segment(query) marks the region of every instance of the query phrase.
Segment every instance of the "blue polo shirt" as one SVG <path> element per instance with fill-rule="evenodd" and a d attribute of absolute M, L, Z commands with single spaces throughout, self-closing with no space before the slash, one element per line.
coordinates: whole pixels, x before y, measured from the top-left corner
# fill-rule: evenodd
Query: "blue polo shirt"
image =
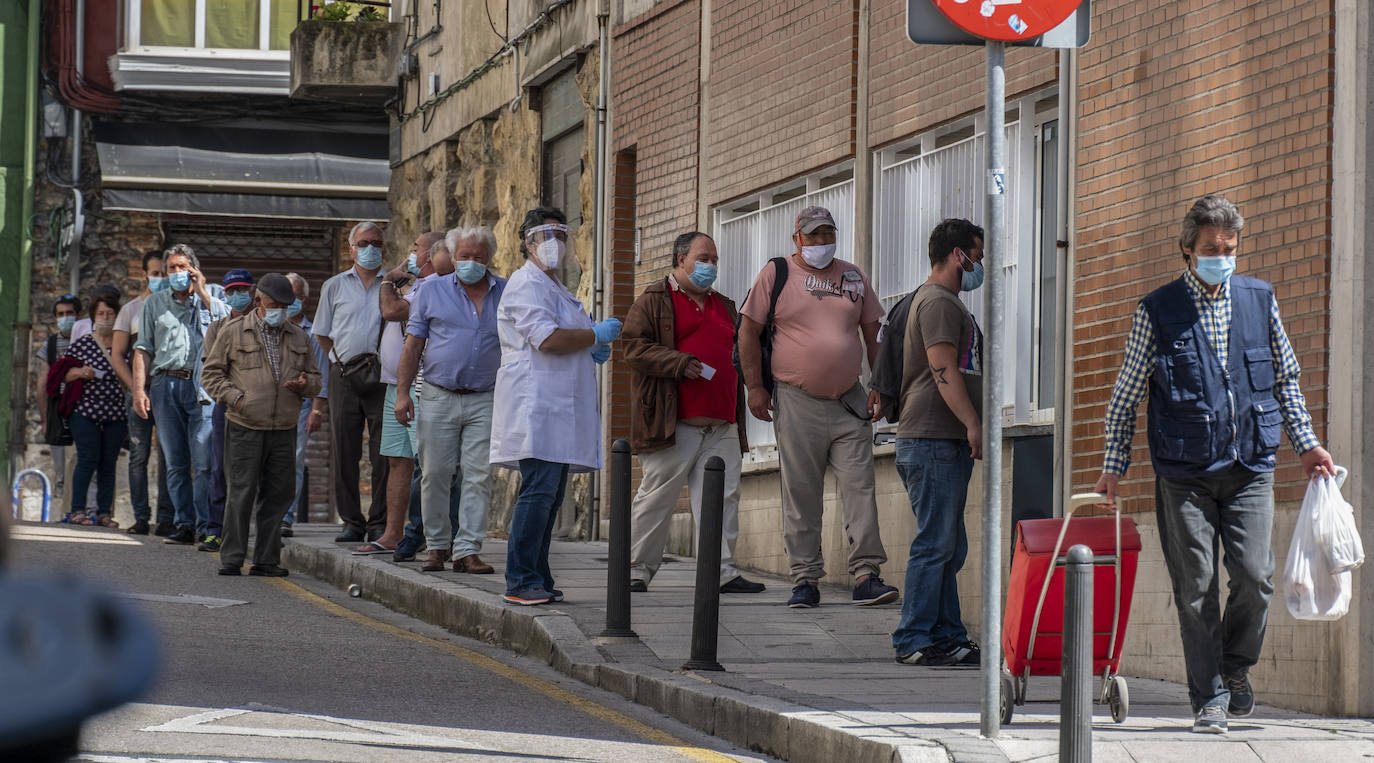
<path fill-rule="evenodd" d="M 423 360 L 425 381 L 450 390 L 461 389 L 484 391 L 493 389 L 500 364 L 501 352 L 497 329 L 497 309 L 507 280 L 494 275 L 487 275 L 488 289 L 479 315 L 466 290 L 453 273 L 427 282 L 412 304 L 406 330 L 409 335 L 427 339 Z"/>

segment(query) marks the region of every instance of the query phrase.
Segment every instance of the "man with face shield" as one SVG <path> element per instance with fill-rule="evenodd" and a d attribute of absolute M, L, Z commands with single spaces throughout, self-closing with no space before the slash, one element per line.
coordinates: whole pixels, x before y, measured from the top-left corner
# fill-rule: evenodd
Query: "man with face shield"
<path fill-rule="evenodd" d="M 928 251 L 932 272 L 913 297 L 905 330 L 901 395 L 903 414 L 897 428 L 896 466 L 905 486 L 918 527 L 907 565 L 902 617 L 892 639 L 898 662 L 921 666 L 979 665 L 981 653 L 962 623 L 956 578 L 967 556 L 964 510 L 974 460 L 982 458 L 982 333 L 958 294 L 980 288 L 983 278 L 983 229 L 964 219 L 946 219 L 936 226 L 929 238 Z"/>
<path fill-rule="evenodd" d="M 870 368 L 876 363 L 878 327 L 884 310 L 860 268 L 836 258 L 837 225 L 827 209 L 813 206 L 804 208 L 795 220 L 794 253 L 782 263 L 787 275 L 774 309 L 770 304 L 778 270 L 771 261 L 758 275 L 740 312 L 739 355 L 748 393 L 748 407 L 758 419 L 775 422 L 782 487 L 784 544 L 789 557 L 794 588 L 788 607 L 809 608 L 820 605 L 818 582 L 825 574 L 821 543 L 824 476 L 828 465 L 835 473 L 843 503 L 843 521 L 849 540 L 848 570 L 855 583 L 852 599 L 859 606 L 896 601 L 899 592 L 878 577 L 886 556 L 879 533 L 872 455 L 872 425 L 881 415 L 877 392 L 866 395 L 859 381 L 865 345 Z M 770 370 L 776 386 L 770 390 L 764 384 L 760 334 L 771 316 L 773 332 Z"/>
<path fill-rule="evenodd" d="M 611 317 L 594 324 L 576 297 L 557 279 L 557 272 L 572 256 L 568 249 L 569 232 L 562 211 L 543 206 L 529 211 L 519 230 L 526 263 L 509 278 L 496 313 L 502 361 L 496 377 L 491 428 L 490 463 L 520 472 L 522 480 L 510 527 L 506 568 L 506 600 L 527 606 L 561 600 L 548 561 L 552 531 L 570 473 L 591 471 L 601 468 L 601 434 L 595 366 L 610 358 L 610 343 L 620 335 L 621 322 Z"/>
<path fill-rule="evenodd" d="M 308 334 L 286 317 L 295 296 L 290 280 L 279 273 L 269 273 L 260 280 L 252 310 L 222 323 L 207 353 L 203 376 L 205 388 L 226 411 L 225 451 L 228 491 L 219 575 L 239 575 L 246 556 L 250 520 L 259 497 L 254 554 L 250 575 L 284 577 L 289 573 L 279 566 L 282 520 L 294 497 L 296 429 L 302 400 L 319 392 L 321 382 Z"/>

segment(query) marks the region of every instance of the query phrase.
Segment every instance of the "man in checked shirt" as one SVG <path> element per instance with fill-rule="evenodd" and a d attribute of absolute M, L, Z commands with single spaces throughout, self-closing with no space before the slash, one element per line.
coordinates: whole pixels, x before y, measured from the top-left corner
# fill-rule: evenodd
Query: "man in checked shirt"
<path fill-rule="evenodd" d="M 1272 592 L 1273 472 L 1282 429 L 1299 455 L 1305 474 L 1334 473 L 1332 460 L 1315 435 L 1299 383 L 1300 368 L 1284 330 L 1271 285 L 1256 279 L 1233 275 L 1243 219 L 1235 205 L 1223 196 L 1208 196 L 1198 200 L 1184 217 L 1179 245 L 1188 269 L 1176 280 L 1150 293 L 1139 303 L 1127 341 L 1125 361 L 1108 404 L 1105 425 L 1105 463 L 1095 489 L 1114 503 L 1117 483 L 1127 470 L 1138 404 L 1148 395 L 1148 440 L 1156 481 L 1156 507 L 1160 538 L 1178 612 L 1195 732 L 1226 733 L 1227 715 L 1250 715 L 1255 701 L 1246 673 L 1259 659 Z M 1217 544 L 1224 550 L 1230 586 L 1224 618 L 1218 604 Z"/>

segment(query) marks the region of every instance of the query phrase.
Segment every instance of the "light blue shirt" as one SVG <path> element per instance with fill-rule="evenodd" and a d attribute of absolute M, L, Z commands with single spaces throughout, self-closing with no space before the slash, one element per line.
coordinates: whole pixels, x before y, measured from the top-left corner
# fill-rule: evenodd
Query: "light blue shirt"
<path fill-rule="evenodd" d="M 382 281 L 380 272 L 374 277 L 370 286 L 365 288 L 356 266 L 326 280 L 322 287 L 312 332 L 313 337 L 329 337 L 335 345 L 329 357 L 344 364 L 358 354 L 377 353 L 382 325 L 379 298 Z"/>
<path fill-rule="evenodd" d="M 229 305 L 211 296 L 209 305 L 204 305 L 194 292 L 183 302 L 176 299 L 172 290 L 168 289 L 151 295 L 145 299 L 140 317 L 138 336 L 133 348 L 150 354 L 149 375 L 165 371 L 185 371 L 198 374 L 200 368 L 204 335 L 211 322 L 228 317 L 230 313 Z"/>
<path fill-rule="evenodd" d="M 494 275 L 487 275 L 488 288 L 479 314 L 456 275 L 450 274 L 433 279 L 420 290 L 411 307 L 406 333 L 426 340 L 423 362 L 425 381 L 450 390 L 461 389 L 484 391 L 493 389 L 501 359 L 501 349 L 497 326 L 497 311 L 507 280 Z"/>

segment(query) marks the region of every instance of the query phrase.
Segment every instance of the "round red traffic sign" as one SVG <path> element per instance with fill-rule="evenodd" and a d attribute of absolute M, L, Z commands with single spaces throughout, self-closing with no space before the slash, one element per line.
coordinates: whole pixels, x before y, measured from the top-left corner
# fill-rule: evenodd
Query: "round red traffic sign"
<path fill-rule="evenodd" d="M 1067 19 L 1081 4 L 1082 0 L 931 0 L 938 10 L 964 31 L 986 39 L 1014 42 L 1029 39 L 1046 33 Z"/>

